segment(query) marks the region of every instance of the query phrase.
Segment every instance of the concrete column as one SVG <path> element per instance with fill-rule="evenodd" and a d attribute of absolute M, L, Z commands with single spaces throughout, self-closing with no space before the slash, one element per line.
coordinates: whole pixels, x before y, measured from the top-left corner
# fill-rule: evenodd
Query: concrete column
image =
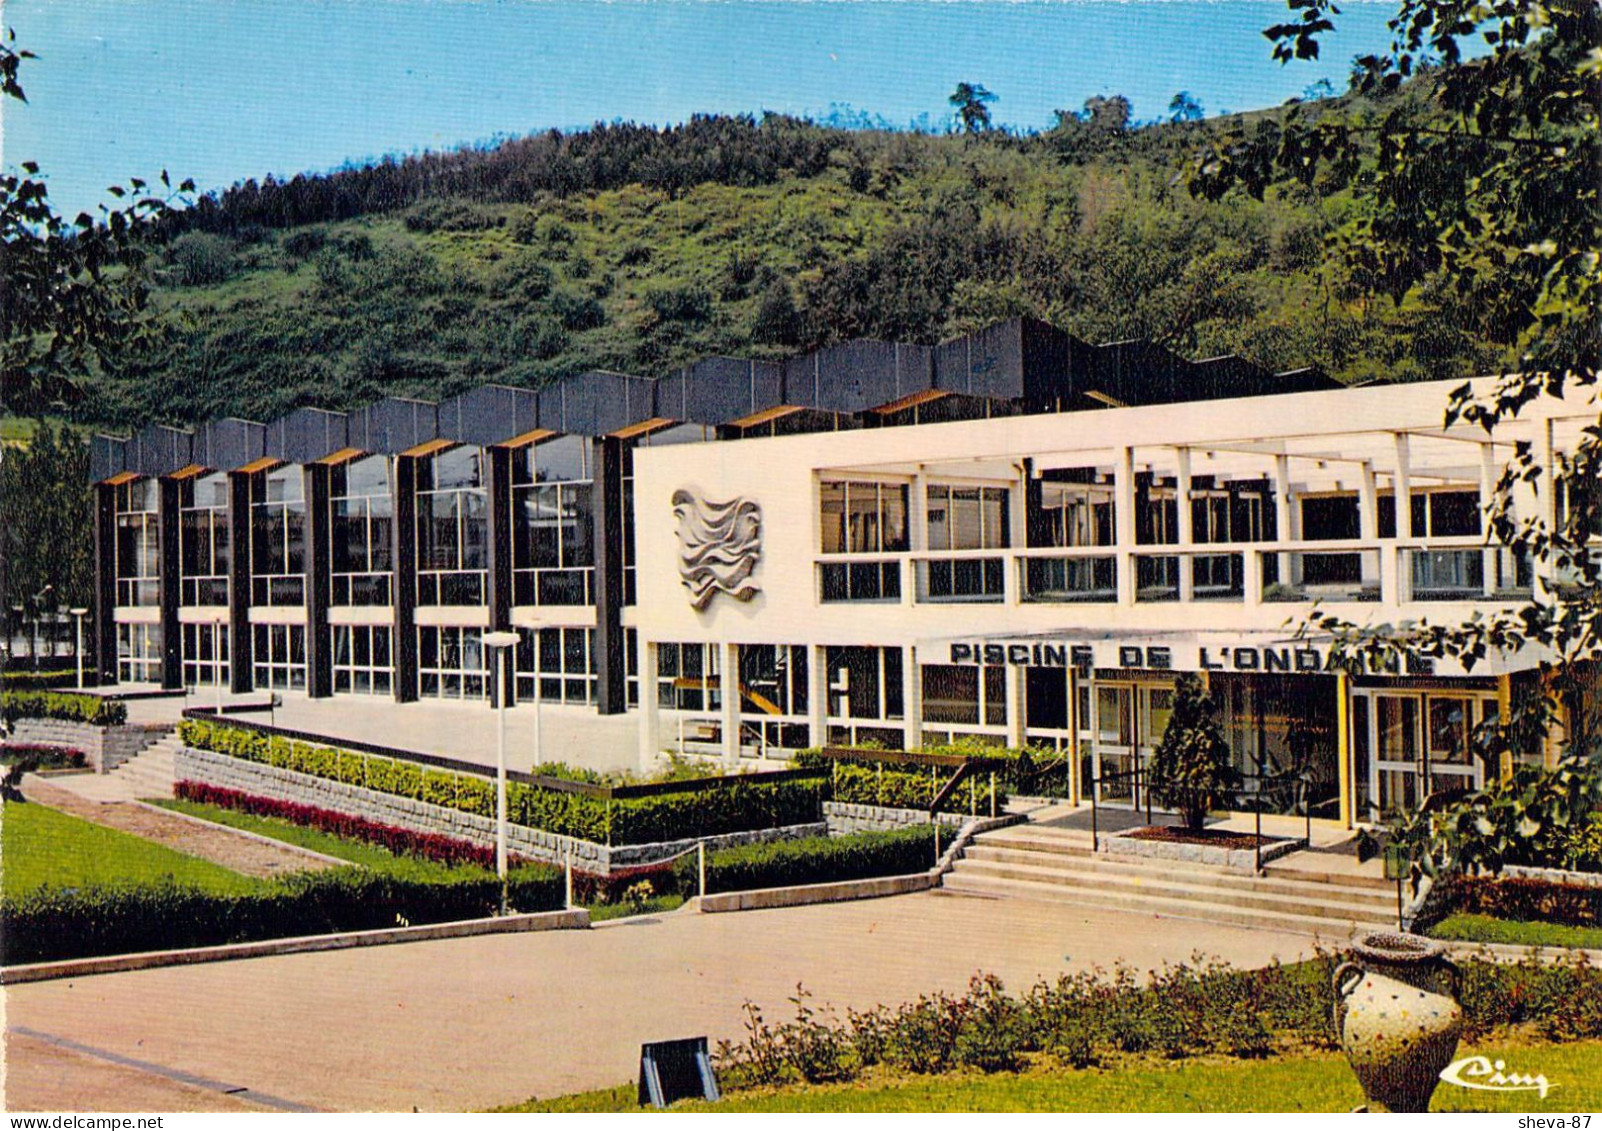
<path fill-rule="evenodd" d="M 393 547 L 394 577 L 393 581 L 394 635 L 391 652 L 394 665 L 394 696 L 397 702 L 414 702 L 418 696 L 418 654 L 415 615 L 417 595 L 416 506 L 417 457 L 403 456 L 395 457 Z"/>
<path fill-rule="evenodd" d="M 721 728 L 724 763 L 729 767 L 737 766 L 740 756 L 741 737 L 740 730 L 741 722 L 739 680 L 739 646 L 730 642 L 715 646 L 721 650 L 719 682 L 721 701 Z"/>
<path fill-rule="evenodd" d="M 658 667 L 656 645 L 641 634 L 637 637 L 638 655 L 638 670 L 640 685 L 638 768 L 642 776 L 650 773 L 661 749 L 660 716 L 657 689 Z"/>
<path fill-rule="evenodd" d="M 1556 461 L 1553 422 L 1549 417 L 1540 422 L 1537 454 L 1541 473 L 1534 486 L 1537 519 L 1549 534 L 1558 530 L 1557 504 L 1554 475 Z M 1532 560 L 1533 582 L 1537 595 L 1551 601 L 1554 578 L 1553 561 L 1537 557 Z"/>
<path fill-rule="evenodd" d="M 183 689 L 180 626 L 178 615 L 181 581 L 179 494 L 179 482 L 164 477 L 158 480 L 158 558 L 160 571 L 158 591 L 159 615 L 162 634 L 162 688 L 169 690 Z"/>
<path fill-rule="evenodd" d="M 114 612 L 116 605 L 116 548 L 115 487 L 103 483 L 94 485 L 94 531 L 95 583 L 90 640 L 92 649 L 93 670 L 97 677 L 97 684 L 116 683 L 118 677 Z"/>
<path fill-rule="evenodd" d="M 512 603 L 512 450 L 504 447 L 492 446 L 485 449 L 486 486 L 488 582 L 486 600 L 489 610 L 489 621 L 492 631 L 504 631 L 510 627 L 510 611 Z"/>
<path fill-rule="evenodd" d="M 1114 526 L 1117 551 L 1117 586 L 1119 605 L 1130 606 L 1135 603 L 1137 593 L 1135 559 L 1136 538 L 1134 450 L 1131 446 L 1118 449 L 1114 472 L 1115 506 Z"/>
<path fill-rule="evenodd" d="M 606 437 L 591 441 L 593 477 L 592 496 L 596 628 L 594 654 L 597 676 L 597 711 L 606 716 L 626 711 L 626 666 L 624 662 L 624 634 L 621 617 L 625 594 L 624 578 L 623 441 Z"/>
<path fill-rule="evenodd" d="M 327 613 L 331 600 L 332 532 L 331 509 L 331 469 L 325 464 L 313 463 L 303 466 L 304 488 L 307 511 L 307 614 L 306 629 L 307 689 L 309 698 L 323 698 L 332 696 L 332 644 Z"/>
<path fill-rule="evenodd" d="M 1378 496 L 1375 472 L 1372 461 L 1364 460 L 1360 465 L 1359 500 L 1359 537 L 1369 549 L 1360 556 L 1362 582 L 1366 586 L 1381 585 L 1378 556 L 1374 552 L 1379 543 Z"/>
<path fill-rule="evenodd" d="M 1025 700 L 1026 681 L 1024 677 L 1024 669 L 1017 665 L 1009 664 L 1004 667 L 1005 679 L 1005 693 L 1007 712 L 1007 746 L 1019 749 L 1025 745 Z"/>
<path fill-rule="evenodd" d="M 928 550 L 928 483 L 925 469 L 920 465 L 909 488 L 908 507 L 908 548 L 913 554 Z M 926 567 L 916 559 L 908 558 L 902 579 L 901 604 L 909 606 L 916 603 L 925 573 Z"/>
<path fill-rule="evenodd" d="M 807 678 L 808 682 L 808 744 L 813 747 L 821 747 L 827 744 L 828 688 L 828 675 L 826 663 L 827 649 L 821 645 L 809 646 Z"/>
<path fill-rule="evenodd" d="M 1399 543 L 1413 538 L 1411 493 L 1410 437 L 1405 433 L 1398 433 L 1394 436 L 1396 468 L 1394 482 L 1394 502 L 1396 537 Z M 1401 604 L 1411 602 L 1411 577 L 1410 560 L 1407 553 L 1398 548 L 1387 555 L 1390 559 L 1392 591 L 1396 603 Z"/>
<path fill-rule="evenodd" d="M 235 694 L 243 694 L 254 690 L 250 614 L 252 604 L 251 477 L 250 473 L 228 472 L 229 499 L 228 516 L 230 549 L 229 568 L 229 606 L 228 610 L 230 665 L 230 687 Z M 308 636 L 308 650 L 312 647 Z"/>
<path fill-rule="evenodd" d="M 1350 708 L 1349 677 L 1345 671 L 1338 671 L 1335 678 L 1336 710 L 1336 750 L 1338 777 L 1339 818 L 1345 827 L 1352 828 L 1354 820 L 1354 753 L 1350 722 Z"/>
<path fill-rule="evenodd" d="M 1082 803 L 1084 793 L 1083 770 L 1082 766 L 1079 707 L 1079 679 L 1076 668 L 1070 667 L 1067 671 L 1068 710 L 1067 717 L 1070 738 L 1068 750 L 1069 763 L 1070 801 L 1076 807 Z"/>
<path fill-rule="evenodd" d="M 905 649 L 902 673 L 902 693 L 904 710 L 903 733 L 903 748 L 907 750 L 917 750 L 923 747 L 922 734 L 923 713 L 921 672 L 916 648 L 910 646 Z"/>
<path fill-rule="evenodd" d="M 1481 456 L 1479 494 L 1482 533 L 1489 538 L 1490 530 L 1488 512 L 1494 499 L 1498 477 L 1494 445 L 1487 443 L 1480 445 Z M 1482 552 L 1483 596 L 1491 597 L 1498 587 L 1498 567 L 1501 549 L 1493 542 L 1489 542 Z"/>
<path fill-rule="evenodd" d="M 1176 489 L 1176 509 L 1178 546 L 1185 551 L 1195 546 L 1192 503 L 1190 498 L 1192 487 L 1191 452 L 1188 447 L 1177 447 L 1175 453 L 1177 470 Z M 1180 554 L 1179 559 L 1179 572 L 1178 583 L 1179 599 L 1183 602 L 1193 601 L 1194 595 L 1194 555 Z"/>
<path fill-rule="evenodd" d="M 1277 539 L 1282 543 L 1294 540 L 1296 525 L 1293 520 L 1289 457 L 1283 454 L 1275 456 L 1275 491 L 1274 495 Z M 1300 579 L 1293 574 L 1293 554 L 1281 553 L 1277 556 L 1278 566 L 1278 579 L 1282 584 L 1295 585 Z"/>

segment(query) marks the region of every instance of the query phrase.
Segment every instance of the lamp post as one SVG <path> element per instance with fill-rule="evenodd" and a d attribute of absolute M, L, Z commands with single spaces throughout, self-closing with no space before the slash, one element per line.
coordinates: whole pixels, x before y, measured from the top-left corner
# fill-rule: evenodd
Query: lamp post
<path fill-rule="evenodd" d="M 507 675 L 503 661 L 508 654 L 508 650 L 519 642 L 520 634 L 510 631 L 497 631 L 483 634 L 482 643 L 491 650 L 491 681 L 492 702 L 497 712 L 496 840 L 496 869 L 501 882 L 501 914 L 507 914 L 507 811 L 505 737 L 505 687 Z"/>
<path fill-rule="evenodd" d="M 77 672 L 76 687 L 81 691 L 84 687 L 84 680 L 82 646 L 83 641 L 82 626 L 82 619 L 89 611 L 87 607 L 74 607 L 69 610 L 75 621 L 75 657 Z"/>

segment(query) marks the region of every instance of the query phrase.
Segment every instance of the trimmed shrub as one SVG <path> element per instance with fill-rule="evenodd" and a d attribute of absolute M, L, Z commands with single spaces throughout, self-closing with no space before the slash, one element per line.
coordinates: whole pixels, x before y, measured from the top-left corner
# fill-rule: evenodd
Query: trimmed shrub
<path fill-rule="evenodd" d="M 98 726 L 114 726 L 126 723 L 127 709 L 124 703 L 96 696 L 78 693 L 34 690 L 5 690 L 0 696 L 0 712 L 8 723 L 19 718 L 40 718 L 83 723 Z"/>
<path fill-rule="evenodd" d="M 42 690 L 75 683 L 77 676 L 76 669 L 47 671 L 9 670 L 0 675 L 0 681 L 6 690 Z M 93 671 L 86 670 L 85 677 L 92 677 Z"/>
<path fill-rule="evenodd" d="M 495 849 L 441 834 L 423 833 L 327 809 L 249 794 L 244 792 L 187 780 L 175 783 L 174 796 L 180 799 L 264 817 L 277 818 L 346 838 L 375 844 L 397 855 L 414 856 L 446 864 L 466 864 L 493 869 L 496 861 Z M 527 861 L 513 855 L 510 860 L 519 865 Z"/>
<path fill-rule="evenodd" d="M 1544 922 L 1577 927 L 1602 927 L 1602 887 L 1560 883 L 1536 878 L 1473 876 L 1455 876 L 1447 880 L 1437 906 L 1447 913 L 1481 914 L 1503 919 Z"/>
<path fill-rule="evenodd" d="M 508 818 L 516 824 L 599 843 L 623 845 L 692 838 L 780 826 L 820 822 L 830 783 L 822 778 L 763 783 L 736 774 L 719 787 L 615 799 L 561 791 L 523 782 L 508 782 Z M 494 817 L 494 792 L 490 779 L 324 746 L 211 721 L 188 719 L 179 724 L 179 735 L 188 746 L 487 817 Z M 588 772 L 554 763 L 538 767 L 535 772 L 571 780 L 594 779 Z"/>
<path fill-rule="evenodd" d="M 255 940 L 483 918 L 498 910 L 502 886 L 494 876 L 474 873 L 437 881 L 406 880 L 354 867 L 293 875 L 242 894 L 220 895 L 177 884 L 138 887 L 42 888 L 20 898 L 0 900 L 0 916 L 5 928 L 0 945 L 0 961 L 8 965 L 100 955 L 217 945 Z M 560 875 L 551 868 L 527 868 L 511 874 L 508 893 L 511 905 L 524 912 L 562 908 L 564 893 Z"/>
<path fill-rule="evenodd" d="M 927 871 L 934 864 L 934 827 L 922 825 L 890 832 L 868 832 L 839 837 L 818 837 L 773 841 L 710 852 L 707 859 L 707 887 L 709 893 L 727 892 L 854 880 Z M 691 856 L 677 865 L 683 892 L 694 893 L 696 860 Z"/>
<path fill-rule="evenodd" d="M 69 747 L 50 744 L 7 742 L 0 746 L 0 763 L 28 763 L 33 769 L 82 768 L 86 763 L 85 752 Z"/>

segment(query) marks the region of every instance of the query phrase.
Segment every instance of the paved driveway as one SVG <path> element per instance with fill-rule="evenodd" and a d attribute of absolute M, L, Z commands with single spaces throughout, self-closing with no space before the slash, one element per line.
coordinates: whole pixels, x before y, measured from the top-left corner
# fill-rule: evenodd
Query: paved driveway
<path fill-rule="evenodd" d="M 708 1033 L 715 1040 L 741 1034 L 743 1001 L 756 1000 L 771 1019 L 786 1016 L 797 981 L 836 1006 L 898 1002 L 936 988 L 960 989 L 975 971 L 995 971 L 1015 990 L 1041 977 L 1122 960 L 1147 969 L 1202 951 L 1244 965 L 1309 953 L 1308 938 L 1052 904 L 971 899 L 927 893 L 851 904 L 714 915 L 683 913 L 600 926 L 590 931 L 484 937 L 143 971 L 13 987 L 6 991 L 6 1025 L 31 1035 L 10 1041 L 6 1105 L 10 1110 L 126 1110 L 143 1104 L 130 1093 L 130 1068 L 93 1052 L 139 1061 L 146 1088 L 165 1088 L 177 1106 L 238 1108 L 224 1087 L 278 1102 L 347 1110 L 463 1110 L 614 1084 L 634 1077 L 640 1041 Z M 162 1070 L 200 1079 L 175 1083 Z"/>

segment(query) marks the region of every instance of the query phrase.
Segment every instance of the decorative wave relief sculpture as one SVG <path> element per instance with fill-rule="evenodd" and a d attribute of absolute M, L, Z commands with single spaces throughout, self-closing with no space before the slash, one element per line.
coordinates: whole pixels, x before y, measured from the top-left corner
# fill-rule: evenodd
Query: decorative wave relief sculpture
<path fill-rule="evenodd" d="M 670 498 L 677 521 L 680 550 L 679 570 L 694 609 L 703 610 L 718 591 L 747 602 L 760 590 L 750 579 L 761 555 L 761 513 L 757 503 L 740 497 L 722 503 L 699 499 L 688 490 L 678 489 Z"/>

